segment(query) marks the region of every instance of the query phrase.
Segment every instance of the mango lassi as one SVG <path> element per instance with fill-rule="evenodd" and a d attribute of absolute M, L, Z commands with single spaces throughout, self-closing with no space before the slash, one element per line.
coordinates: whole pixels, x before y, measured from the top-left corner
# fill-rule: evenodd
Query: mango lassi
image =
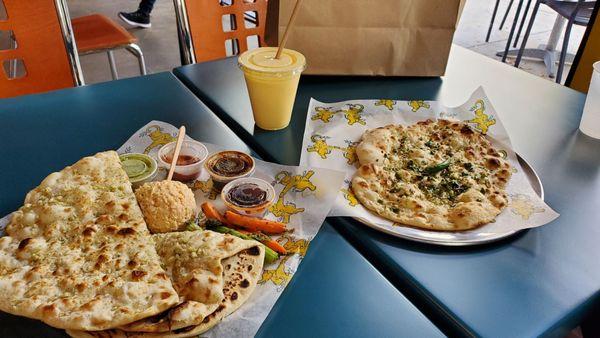
<path fill-rule="evenodd" d="M 260 128 L 268 130 L 276 130 L 285 128 L 289 124 L 296 93 L 301 72 L 305 69 L 306 65 L 305 57 L 300 53 L 289 49 L 283 49 L 280 59 L 275 59 L 277 48 L 273 47 L 262 47 L 247 51 L 240 55 L 238 61 L 239 67 L 243 70 L 255 121 Z"/>

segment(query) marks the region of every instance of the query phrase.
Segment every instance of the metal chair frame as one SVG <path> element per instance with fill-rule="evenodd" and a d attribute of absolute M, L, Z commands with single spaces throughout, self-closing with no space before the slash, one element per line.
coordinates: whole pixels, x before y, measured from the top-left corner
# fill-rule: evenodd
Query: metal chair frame
<path fill-rule="evenodd" d="M 515 40 L 514 41 L 513 47 L 516 47 L 526 20 L 529 9 L 531 5 L 532 0 L 528 0 L 524 13 L 523 17 L 521 19 Z M 501 0 L 496 0 L 491 18 L 486 36 L 485 42 L 489 42 L 494 23 L 496 18 L 499 6 Z M 506 22 L 508 16 L 512 7 L 514 0 L 510 0 L 498 29 L 498 30 L 502 30 Z M 518 12 L 515 16 L 514 20 L 518 20 Z M 511 31 L 515 30 L 511 27 Z"/>
<path fill-rule="evenodd" d="M 489 42 L 491 34 L 492 29 L 494 24 L 500 2 L 500 0 L 496 0 L 488 29 L 485 40 L 485 42 Z M 512 6 L 512 0 L 511 1 L 511 2 L 505 13 L 505 14 L 504 18 L 507 16 L 511 6 Z M 500 28 L 501 29 L 504 23 L 504 19 L 501 23 Z"/>
<path fill-rule="evenodd" d="M 57 14 L 61 28 L 62 33 L 65 46 L 70 63 L 74 81 L 76 86 L 81 86 L 85 84 L 75 40 L 68 9 L 66 2 L 66 0 L 55 0 L 57 10 Z"/>
<path fill-rule="evenodd" d="M 187 16 L 187 8 L 184 0 L 173 0 L 176 16 L 178 36 L 180 43 L 180 50 L 182 58 L 182 64 L 185 65 L 197 63 L 196 62 L 195 52 L 192 40 L 188 17 Z"/>
<path fill-rule="evenodd" d="M 569 40 L 573 24 L 577 24 L 576 19 L 580 11 L 588 6 L 594 7 L 597 1 L 577 0 L 577 3 L 572 13 L 566 18 L 568 22 L 564 33 L 562 50 L 561 50 L 557 73 L 555 79 L 557 83 L 561 83 L 567 52 Z M 541 4 L 546 4 L 548 0 L 536 0 L 536 3 L 532 12 L 531 18 L 530 18 L 527 29 L 523 38 L 519 52 L 515 61 L 515 67 L 519 67 L 527 42 Z"/>
<path fill-rule="evenodd" d="M 134 43 L 129 44 L 124 46 L 118 46 L 111 48 L 105 49 L 91 50 L 79 54 L 82 55 L 87 55 L 105 52 L 107 53 L 112 78 L 115 80 L 119 78 L 115 60 L 114 57 L 114 51 L 123 48 L 129 52 L 137 58 L 141 75 L 146 75 L 147 73 L 144 56 L 142 51 L 138 44 Z"/>
<path fill-rule="evenodd" d="M 12 59 L 10 60 L 9 69 L 9 77 L 13 78 L 17 76 L 16 75 L 18 70 L 18 64 L 16 59 Z M 16 39 L 14 33 L 11 33 L 10 38 L 9 36 L 10 42 L 10 44 L 12 49 L 16 49 L 17 48 L 17 44 Z"/>
<path fill-rule="evenodd" d="M 516 48 L 525 24 L 531 4 L 532 0 L 528 0 L 526 5 L 517 31 L 517 23 L 521 14 L 522 5 L 524 0 L 518 0 L 517 8 L 513 20 L 505 48 L 503 53 L 501 52 L 497 53 L 497 55 L 502 57 L 502 62 L 505 62 L 509 54 L 510 45 Z M 485 40 L 485 42 L 489 42 L 493 26 L 496 18 L 499 5 L 501 0 L 496 0 Z M 502 30 L 515 0 L 510 0 L 498 29 Z M 514 35 L 516 30 L 516 36 Z M 513 36 L 515 37 L 513 42 Z"/>
<path fill-rule="evenodd" d="M 594 31 L 595 27 L 600 27 L 600 2 L 597 2 L 592 14 L 578 50 L 564 84 L 568 87 L 583 92 L 587 92 L 589 89 L 588 76 L 587 67 L 591 62 L 593 70 L 593 62 L 595 58 L 593 52 L 593 38 L 592 31 Z M 595 327 L 599 332 L 596 336 L 600 336 L 600 330 L 600 326 Z M 584 324 L 582 328 L 585 333 Z"/>

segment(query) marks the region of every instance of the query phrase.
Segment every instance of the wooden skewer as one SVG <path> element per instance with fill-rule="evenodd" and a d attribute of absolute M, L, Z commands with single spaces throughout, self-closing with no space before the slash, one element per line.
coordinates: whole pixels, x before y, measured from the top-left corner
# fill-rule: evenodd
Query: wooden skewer
<path fill-rule="evenodd" d="M 177 160 L 179 156 L 180 151 L 185 135 L 186 131 L 185 126 L 181 126 L 179 130 L 179 131 L 176 144 L 174 151 L 173 156 L 168 174 L 166 180 L 169 181 L 172 179 L 176 165 Z"/>
<path fill-rule="evenodd" d="M 296 0 L 296 2 L 291 15 L 282 39 L 277 50 L 277 52 L 275 56 L 275 59 L 279 59 L 281 56 L 281 54 L 287 41 L 290 28 L 293 25 L 300 7 L 302 0 Z"/>

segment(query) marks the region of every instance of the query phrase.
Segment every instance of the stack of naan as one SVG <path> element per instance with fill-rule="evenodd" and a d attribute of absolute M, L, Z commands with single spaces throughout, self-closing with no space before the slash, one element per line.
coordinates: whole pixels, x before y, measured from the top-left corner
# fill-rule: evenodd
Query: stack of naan
<path fill-rule="evenodd" d="M 436 121 L 428 120 L 410 126 L 392 125 L 371 130 L 364 133 L 356 151 L 360 166 L 352 180 L 352 190 L 364 206 L 381 216 L 399 223 L 432 230 L 455 231 L 472 229 L 493 221 L 507 204 L 506 186 L 512 174 L 510 163 L 490 143 L 481 133 L 472 130 L 466 123 L 441 119 Z"/>
<path fill-rule="evenodd" d="M 41 320 L 52 326 L 65 329 L 74 337 L 186 337 L 205 332 L 246 301 L 254 289 L 262 271 L 264 249 L 256 242 L 208 231 L 180 232 L 150 235 L 126 174 L 121 167 L 117 152 L 109 151 L 85 158 L 60 172 L 51 174 L 36 188 L 27 195 L 24 206 L 15 212 L 6 229 L 6 236 L 0 238 L 0 310 L 11 313 Z"/>

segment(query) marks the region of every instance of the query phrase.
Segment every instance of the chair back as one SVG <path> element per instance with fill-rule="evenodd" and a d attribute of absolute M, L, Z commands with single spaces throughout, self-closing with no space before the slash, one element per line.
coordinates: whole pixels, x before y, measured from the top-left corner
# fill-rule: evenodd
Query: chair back
<path fill-rule="evenodd" d="M 227 56 L 227 44 L 231 45 L 233 54 L 238 54 L 248 49 L 248 42 L 250 38 L 255 38 L 260 46 L 266 46 L 264 39 L 268 0 L 174 0 L 179 36 L 183 55 L 182 60 L 183 64 L 189 64 L 223 58 Z"/>
<path fill-rule="evenodd" d="M 596 1 L 594 0 L 578 0 L 577 3 L 576 7 L 570 19 L 574 19 L 578 16 L 579 12 L 585 10 L 592 11 L 596 5 Z"/>
<path fill-rule="evenodd" d="M 4 37 L 4 43 L 0 44 L 0 98 L 48 91 L 83 84 L 80 67 L 67 10 L 62 0 L 0 0 L 0 13 L 0 38 Z"/>

